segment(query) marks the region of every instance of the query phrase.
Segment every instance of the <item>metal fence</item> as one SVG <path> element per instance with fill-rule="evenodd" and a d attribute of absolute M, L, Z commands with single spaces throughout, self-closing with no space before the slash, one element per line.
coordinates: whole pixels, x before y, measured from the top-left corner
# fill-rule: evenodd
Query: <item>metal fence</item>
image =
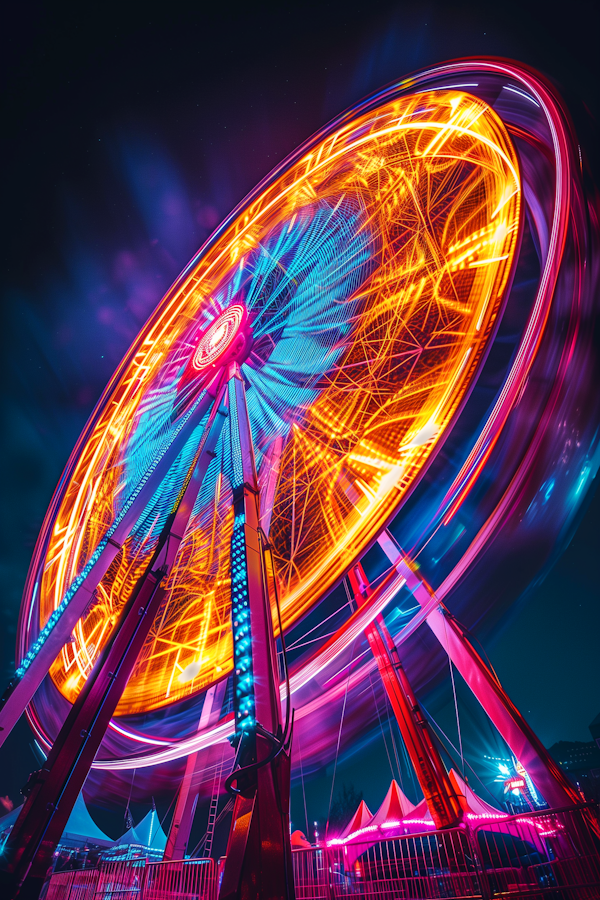
<path fill-rule="evenodd" d="M 293 872 L 295 886 L 296 900 L 331 900 L 330 880 L 331 865 L 330 858 L 330 852 L 323 849 L 311 848 L 292 851 Z"/>
<path fill-rule="evenodd" d="M 110 860 L 103 861 L 99 868 L 99 876 L 97 881 L 93 900 L 141 900 L 141 896 L 145 878 L 146 862 L 145 858 L 132 858 L 134 859 Z M 74 896 L 69 896 L 68 900 L 75 900 Z"/>
<path fill-rule="evenodd" d="M 393 839 L 329 849 L 330 898 L 343 898 L 351 896 L 360 900 L 376 897 L 391 900 L 398 898 L 480 898 L 482 894 L 467 833 L 459 828 L 440 832 L 404 836 Z"/>
<path fill-rule="evenodd" d="M 157 863 L 152 863 L 147 866 L 146 875 L 142 900 L 171 900 L 176 897 L 182 900 L 216 900 L 216 865 L 215 860 L 208 858 Z"/>
<path fill-rule="evenodd" d="M 598 900 L 600 896 L 600 831 L 595 813 L 591 807 L 580 809 L 569 809 L 537 812 L 479 825 L 474 829 L 473 838 L 480 859 L 486 890 L 490 898 L 514 895 L 538 900 Z"/>
<path fill-rule="evenodd" d="M 524 897 L 534 900 L 600 900 L 600 827 L 592 807 L 549 811 L 486 821 L 473 827 L 472 821 L 458 828 L 342 846 L 296 850 L 292 852 L 296 900 L 340 900 L 350 897 L 360 900 L 430 900 L 479 898 Z M 53 874 L 45 900 L 217 900 L 224 860 L 200 859 L 154 863 L 141 858 L 102 862 L 100 868 Z"/>
<path fill-rule="evenodd" d="M 52 877 L 46 896 L 46 900 L 93 900 L 99 876 L 99 870 L 94 868 L 55 873 Z"/>
<path fill-rule="evenodd" d="M 350 896 L 359 900 L 401 900 L 480 898 L 487 900 L 510 896 L 544 900 L 600 900 L 600 826 L 593 807 L 547 811 L 489 821 L 475 826 L 467 819 L 466 827 L 330 848 L 293 851 L 294 873 L 297 900 L 339 900 Z"/>
<path fill-rule="evenodd" d="M 209 859 L 198 859 L 152 863 L 143 858 L 103 861 L 99 868 L 55 873 L 50 880 L 45 900 L 172 900 L 176 898 L 183 900 L 216 900 L 217 884 L 215 860 Z"/>

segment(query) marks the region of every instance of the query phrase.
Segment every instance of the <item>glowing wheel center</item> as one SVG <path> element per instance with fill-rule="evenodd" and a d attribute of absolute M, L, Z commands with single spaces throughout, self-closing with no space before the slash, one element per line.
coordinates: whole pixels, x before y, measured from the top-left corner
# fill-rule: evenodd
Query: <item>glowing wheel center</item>
<path fill-rule="evenodd" d="M 239 303 L 228 308 L 218 316 L 201 337 L 194 353 L 192 365 L 197 372 L 202 372 L 214 364 L 231 347 L 237 336 L 245 316 L 245 308 Z"/>

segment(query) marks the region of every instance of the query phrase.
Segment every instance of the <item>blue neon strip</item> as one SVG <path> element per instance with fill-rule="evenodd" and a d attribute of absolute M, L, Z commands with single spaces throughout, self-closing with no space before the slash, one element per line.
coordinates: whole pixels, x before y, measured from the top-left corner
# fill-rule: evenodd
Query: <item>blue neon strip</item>
<path fill-rule="evenodd" d="M 249 604 L 246 547 L 244 526 L 245 518 L 243 513 L 235 516 L 231 547 L 231 602 L 234 657 L 234 704 L 236 733 L 240 734 L 253 729 L 255 722 L 255 703 L 252 652 L 251 618 Z"/>
<path fill-rule="evenodd" d="M 233 490 L 242 486 L 244 482 L 241 448 L 239 436 L 239 421 L 237 407 L 235 380 L 231 378 L 228 385 L 229 397 L 230 421 L 231 447 L 231 483 Z"/>
<path fill-rule="evenodd" d="M 103 538 L 81 572 L 73 581 L 67 590 L 61 602 L 52 614 L 16 670 L 14 675 L 19 679 L 23 677 L 47 640 L 72 598 L 88 576 L 122 521 L 146 484 L 151 477 L 160 461 L 169 447 L 185 426 L 203 398 L 206 392 L 202 391 L 190 410 L 184 415 L 173 430 L 163 442 L 153 460 L 136 486 L 127 499 Z"/>

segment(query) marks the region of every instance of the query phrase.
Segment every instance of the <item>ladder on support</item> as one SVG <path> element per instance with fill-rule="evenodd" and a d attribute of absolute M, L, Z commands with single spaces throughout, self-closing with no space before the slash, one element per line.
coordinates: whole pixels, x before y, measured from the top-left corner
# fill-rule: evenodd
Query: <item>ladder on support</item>
<path fill-rule="evenodd" d="M 204 857 L 211 857 L 214 833 L 217 816 L 217 811 L 224 764 L 225 755 L 223 751 L 220 763 L 216 766 L 211 799 L 209 810 L 207 828 L 204 844 Z"/>

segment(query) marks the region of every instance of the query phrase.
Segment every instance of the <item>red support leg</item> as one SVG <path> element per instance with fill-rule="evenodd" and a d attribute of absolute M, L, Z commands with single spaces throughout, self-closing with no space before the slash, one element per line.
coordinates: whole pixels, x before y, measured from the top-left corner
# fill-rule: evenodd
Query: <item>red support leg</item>
<path fill-rule="evenodd" d="M 189 755 L 186 760 L 186 768 L 179 788 L 174 812 L 163 857 L 164 862 L 184 859 L 198 799 L 197 786 L 194 790 L 193 783 L 196 781 L 199 755 L 199 751 Z"/>
<path fill-rule="evenodd" d="M 176 804 L 163 857 L 163 861 L 184 859 L 194 818 L 198 796 L 198 791 L 202 772 L 201 763 L 202 755 L 198 751 L 189 755 L 186 760 L 186 769 L 178 791 Z M 223 697 L 226 681 L 222 681 L 210 688 L 206 694 L 198 728 L 201 731 L 212 724 L 218 716 Z"/>
<path fill-rule="evenodd" d="M 235 522 L 232 543 L 232 612 L 234 639 L 234 702 L 239 770 L 228 781 L 237 792 L 219 900 L 266 900 L 270 898 L 294 898 L 289 821 L 290 782 L 289 736 L 282 727 L 276 647 L 273 632 L 273 615 L 269 593 L 265 542 L 260 527 L 259 492 L 243 382 L 237 371 L 230 383 L 232 442 L 232 458 L 241 462 L 234 474 L 234 506 Z"/>
<path fill-rule="evenodd" d="M 550 806 L 556 808 L 580 803 L 580 798 L 575 789 L 510 699 L 502 687 L 497 677 L 473 646 L 464 630 L 457 621 L 440 603 L 427 617 L 427 623 L 452 661 L 515 756 L 524 766 L 534 783 Z M 434 595 L 432 588 L 418 575 L 391 536 L 385 531 L 379 539 L 379 544 L 398 571 L 406 577 L 407 587 L 422 607 L 429 603 Z"/>
<path fill-rule="evenodd" d="M 433 820 L 438 829 L 456 826 L 462 818 L 462 810 L 438 750 L 432 738 L 429 728 L 411 688 L 396 648 L 382 616 L 380 615 L 364 630 L 372 650 L 383 683 L 392 706 L 403 739 Z M 359 563 L 350 571 L 349 576 L 355 598 L 360 607 L 371 590 L 362 567 Z"/>

